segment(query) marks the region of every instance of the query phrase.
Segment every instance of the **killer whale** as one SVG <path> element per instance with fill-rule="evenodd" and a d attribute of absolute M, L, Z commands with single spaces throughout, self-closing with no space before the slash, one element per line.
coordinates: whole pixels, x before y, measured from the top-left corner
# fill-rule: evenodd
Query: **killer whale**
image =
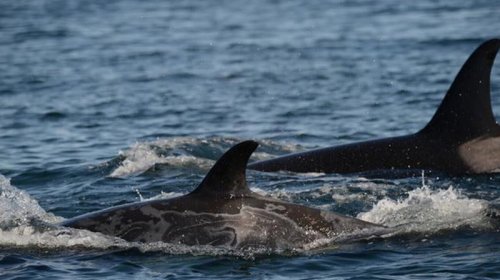
<path fill-rule="evenodd" d="M 273 159 L 260 161 L 249 164 L 248 168 L 255 170 L 269 172 L 279 171 L 304 172 L 340 173 L 351 173 L 390 170 L 433 170 L 453 174 L 474 174 L 500 172 L 500 127 L 496 122 L 492 111 L 490 99 L 490 76 L 495 57 L 500 47 L 500 39 L 491 39 L 481 44 L 470 56 L 460 70 L 431 121 L 422 129 L 415 134 L 354 143 L 281 156 Z"/>
<path fill-rule="evenodd" d="M 93 231 L 135 242 L 154 242 L 161 241 L 170 243 L 190 245 L 206 245 L 221 246 L 238 249 L 259 247 L 284 249 L 289 248 L 299 248 L 316 240 L 342 238 L 347 234 L 356 239 L 371 236 L 376 236 L 388 233 L 391 229 L 354 218 L 326 211 L 281 201 L 256 194 L 248 188 L 246 178 L 246 167 L 250 156 L 259 144 L 253 141 L 246 141 L 238 144 L 227 151 L 214 165 L 197 188 L 189 194 L 176 198 L 141 202 L 123 205 L 83 215 L 64 221 L 62 226 Z"/>

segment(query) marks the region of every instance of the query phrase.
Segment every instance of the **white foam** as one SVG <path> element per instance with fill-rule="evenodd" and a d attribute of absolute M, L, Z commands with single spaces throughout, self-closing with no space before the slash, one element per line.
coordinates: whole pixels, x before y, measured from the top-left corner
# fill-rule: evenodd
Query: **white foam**
<path fill-rule="evenodd" d="M 408 193 L 408 197 L 404 199 L 394 200 L 389 198 L 385 198 L 377 202 L 370 211 L 358 214 L 358 218 L 369 222 L 381 224 L 391 227 L 400 227 L 409 232 L 436 232 L 445 229 L 454 229 L 462 226 L 483 227 L 488 225 L 484 221 L 482 213 L 488 208 L 488 202 L 483 200 L 468 198 L 459 191 L 451 186 L 447 189 L 432 190 L 429 186 L 425 185 Z"/>
<path fill-rule="evenodd" d="M 123 177 L 135 175 L 143 172 L 151 168 L 156 164 L 168 164 L 175 167 L 197 167 L 201 169 L 207 170 L 213 165 L 214 161 L 209 159 L 196 157 L 190 154 L 186 151 L 191 147 L 200 147 L 207 146 L 211 149 L 219 149 L 226 146 L 230 147 L 239 142 L 237 139 L 215 137 L 207 139 L 200 139 L 188 137 L 174 137 L 176 138 L 158 139 L 153 141 L 137 142 L 125 151 L 120 151 L 119 154 L 125 158 L 121 164 L 116 169 L 111 172 L 110 177 Z M 300 150 L 300 146 L 292 144 L 283 144 L 268 140 L 258 141 L 265 147 L 288 153 L 295 152 Z M 277 156 L 274 154 L 266 153 L 261 150 L 253 153 L 252 158 L 256 160 L 262 160 L 271 158 Z M 158 150 L 163 151 L 168 151 L 167 155 L 158 154 Z"/>
<path fill-rule="evenodd" d="M 165 163 L 168 161 L 162 156 L 158 156 L 155 151 L 151 149 L 150 145 L 143 143 L 136 143 L 128 150 L 124 152 L 120 150 L 120 155 L 124 156 L 125 158 L 118 168 L 113 171 L 109 176 L 112 177 L 123 177 L 129 175 L 136 174 L 147 170 L 153 166 L 158 163 Z"/>
<path fill-rule="evenodd" d="M 32 198 L 29 194 L 12 186 L 9 179 L 0 174 L 0 227 L 9 226 L 3 223 L 7 223 L 11 225 L 20 224 L 27 224 L 32 219 L 37 219 L 49 223 L 55 223 L 59 222 L 63 219 L 47 212 L 41 208 L 36 200 Z"/>
<path fill-rule="evenodd" d="M 35 246 L 38 248 L 49 248 L 79 246 L 95 248 L 106 248 L 111 246 L 116 243 L 115 238 L 92 232 L 70 229 L 65 229 L 54 225 L 64 220 L 64 218 L 56 216 L 40 207 L 37 201 L 25 192 L 16 188 L 10 184 L 10 180 L 0 174 L 0 245 L 13 246 Z"/>
<path fill-rule="evenodd" d="M 135 143 L 129 150 L 120 152 L 120 155 L 124 156 L 125 158 L 121 164 L 108 176 L 113 177 L 122 177 L 134 175 L 146 171 L 157 164 L 169 164 L 176 167 L 185 166 L 196 166 L 207 170 L 213 163 L 213 161 L 206 159 L 202 159 L 187 155 L 177 155 L 165 156 L 157 154 L 154 147 L 160 147 L 166 149 L 173 144 L 165 140 L 157 140 L 159 141 L 151 142 Z"/>
<path fill-rule="evenodd" d="M 128 246 L 127 242 L 120 239 L 100 234 L 82 230 L 70 229 L 56 229 L 41 231 L 35 227 L 27 225 L 10 228 L 9 230 L 0 230 L 0 244 L 6 246 L 28 247 L 32 247 L 44 249 L 57 248 L 61 248 L 82 247 L 92 249 L 104 249 L 112 247 L 120 247 L 125 248 Z"/>

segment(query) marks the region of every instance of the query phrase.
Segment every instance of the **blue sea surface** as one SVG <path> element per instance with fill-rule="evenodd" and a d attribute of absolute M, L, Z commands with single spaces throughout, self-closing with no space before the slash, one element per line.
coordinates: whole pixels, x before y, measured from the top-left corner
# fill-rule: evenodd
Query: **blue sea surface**
<path fill-rule="evenodd" d="M 429 121 L 467 56 L 483 41 L 500 36 L 500 1 L 465 1 L 443 0 L 401 1 L 300 1 L 296 0 L 216 1 L 136 1 L 132 0 L 100 1 L 14 0 L 0 3 L 0 279 L 178 279 L 182 278 L 245 279 L 500 279 L 500 222 L 484 215 L 492 207 L 500 208 L 500 175 L 455 177 L 443 174 L 373 177 L 362 174 L 308 174 L 247 172 L 251 190 L 271 197 L 345 214 L 389 226 L 405 226 L 405 233 L 384 238 L 294 250 L 241 252 L 207 246 L 185 246 L 164 243 L 138 244 L 90 232 L 53 226 L 67 218 L 121 204 L 155 198 L 169 198 L 193 191 L 215 161 L 232 145 L 250 138 L 261 143 L 251 161 L 309 149 L 416 132 Z M 492 107 L 500 118 L 500 62 L 496 62 L 492 74 Z"/>

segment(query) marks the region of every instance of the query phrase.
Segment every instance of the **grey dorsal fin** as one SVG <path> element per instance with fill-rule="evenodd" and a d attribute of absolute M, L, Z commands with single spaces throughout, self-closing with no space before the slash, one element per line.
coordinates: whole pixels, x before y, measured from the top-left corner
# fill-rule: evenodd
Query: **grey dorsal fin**
<path fill-rule="evenodd" d="M 482 135 L 495 132 L 498 133 L 499 129 L 494 117 L 491 106 L 490 93 L 490 76 L 495 57 L 500 47 L 500 39 L 493 39 L 483 43 L 472 53 L 459 72 L 434 116 L 424 129 L 420 132 L 425 133 L 445 134 L 449 139 L 459 141 L 466 141 Z"/>
<path fill-rule="evenodd" d="M 250 189 L 247 187 L 246 176 L 246 169 L 249 158 L 258 145 L 258 143 L 253 141 L 245 141 L 236 145 L 231 148 L 219 158 L 200 184 L 191 194 L 201 194 L 209 196 L 224 197 L 240 197 L 251 193 Z"/>

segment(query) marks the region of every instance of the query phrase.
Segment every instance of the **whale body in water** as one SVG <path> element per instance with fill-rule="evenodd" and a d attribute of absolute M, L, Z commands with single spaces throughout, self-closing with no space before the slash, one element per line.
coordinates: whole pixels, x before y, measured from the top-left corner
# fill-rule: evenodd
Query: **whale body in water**
<path fill-rule="evenodd" d="M 451 174 L 472 174 L 500 172 L 500 126 L 496 123 L 492 110 L 490 99 L 490 76 L 495 57 L 500 47 L 500 39 L 493 39 L 483 43 L 472 53 L 459 72 L 434 116 L 426 126 L 415 134 L 354 143 L 281 156 L 273 159 L 260 161 L 249 164 L 248 168 L 255 170 L 269 172 L 280 171 L 303 172 L 341 173 L 350 173 L 397 169 L 402 170 L 434 170 Z"/>
<path fill-rule="evenodd" d="M 246 141 L 238 144 L 227 151 L 215 164 L 197 188 L 189 194 L 174 198 L 133 203 L 102 210 L 66 220 L 61 225 L 68 227 L 93 231 L 135 242 L 154 242 L 161 241 L 171 243 L 189 245 L 209 245 L 233 248 L 249 248 L 262 247 L 274 249 L 301 248 L 317 240 L 328 240 L 343 239 L 347 236 L 356 239 L 387 234 L 390 228 L 335 213 L 286 202 L 258 195 L 248 188 L 245 174 L 248 159 L 259 144 L 252 141 Z"/>

